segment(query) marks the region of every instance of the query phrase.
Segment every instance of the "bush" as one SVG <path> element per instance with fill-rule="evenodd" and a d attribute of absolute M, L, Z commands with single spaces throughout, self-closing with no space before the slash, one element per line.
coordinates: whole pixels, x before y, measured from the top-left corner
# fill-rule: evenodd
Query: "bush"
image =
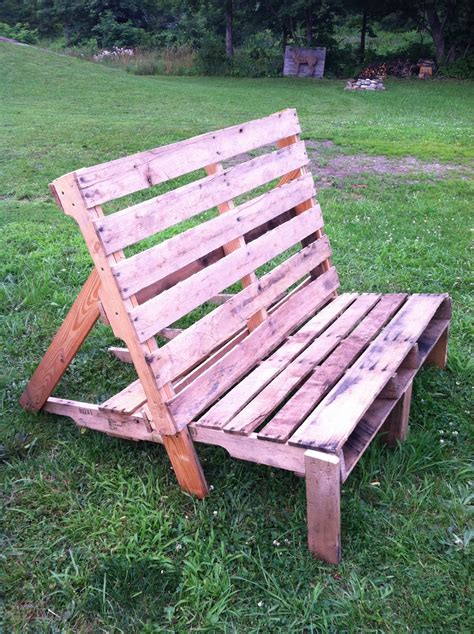
<path fill-rule="evenodd" d="M 23 43 L 30 44 L 36 44 L 38 41 L 38 34 L 36 30 L 28 28 L 29 26 L 18 22 L 15 26 L 11 26 L 5 23 L 0 23 L 0 36 L 16 40 Z"/>
<path fill-rule="evenodd" d="M 474 79 L 474 55 L 458 59 L 455 63 L 444 66 L 441 66 L 439 70 L 440 75 L 447 78 L 464 79 Z"/>
<path fill-rule="evenodd" d="M 234 56 L 232 63 L 232 75 L 246 77 L 266 77 L 277 76 L 281 74 L 283 63 L 283 50 L 281 42 L 269 29 L 250 36 L 245 42 L 244 45 L 236 50 Z"/>
<path fill-rule="evenodd" d="M 111 11 L 107 11 L 101 17 L 99 23 L 91 30 L 97 38 L 98 45 L 104 48 L 121 47 L 136 47 L 144 43 L 146 37 L 146 33 L 143 29 L 135 27 L 131 21 L 120 23 L 116 21 Z"/>
<path fill-rule="evenodd" d="M 228 74 L 230 70 L 230 63 L 225 54 L 225 47 L 223 39 L 209 34 L 201 39 L 199 48 L 196 55 L 196 69 L 199 74 L 208 75 L 221 75 Z"/>

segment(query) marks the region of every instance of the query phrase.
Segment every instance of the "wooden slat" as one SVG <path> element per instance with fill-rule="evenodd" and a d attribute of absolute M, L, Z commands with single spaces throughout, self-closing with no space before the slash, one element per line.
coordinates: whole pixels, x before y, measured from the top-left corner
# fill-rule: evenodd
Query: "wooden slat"
<path fill-rule="evenodd" d="M 293 330 L 326 302 L 337 286 L 337 276 L 333 268 L 327 273 L 293 295 L 258 327 L 221 359 L 202 374 L 182 392 L 169 401 L 168 407 L 178 424 L 187 424 L 226 391 L 254 366 L 256 362 L 273 349 Z"/>
<path fill-rule="evenodd" d="M 211 297 L 300 241 L 323 224 L 319 207 L 314 207 L 303 214 L 292 219 L 244 247 L 240 248 L 214 264 L 199 272 L 156 297 L 130 311 L 130 315 L 140 341 L 144 341 L 206 301 Z"/>
<path fill-rule="evenodd" d="M 237 207 L 230 209 L 221 215 L 181 233 L 159 244 L 117 263 L 113 269 L 123 297 L 127 297 L 165 277 L 229 242 L 234 241 L 253 228 L 267 222 L 311 196 L 314 191 L 313 177 L 309 176 L 274 189 Z M 227 254 L 236 249 L 226 249 Z"/>
<path fill-rule="evenodd" d="M 341 377 L 350 365 L 359 355 L 400 307 L 407 297 L 404 293 L 396 295 L 385 295 L 381 299 L 350 335 L 343 340 L 330 355 L 313 373 L 290 400 L 284 405 L 263 429 L 259 432 L 258 437 L 276 442 L 285 442 L 299 425 L 314 408 L 325 394 Z M 344 332 L 338 324 L 339 320 L 332 325 L 335 330 L 345 336 Z M 286 386 L 291 388 L 291 375 Z M 278 378 L 283 381 L 283 373 Z M 261 400 L 262 393 L 256 398 Z M 346 326 L 345 332 L 349 331 Z"/>
<path fill-rule="evenodd" d="M 281 176 L 288 170 L 307 163 L 308 159 L 303 142 L 259 156 L 246 162 L 206 177 L 95 221 L 95 226 L 106 253 L 114 252 L 223 203 L 227 200 L 245 193 Z"/>
<path fill-rule="evenodd" d="M 245 435 L 255 430 L 288 395 L 293 390 L 298 387 L 311 372 L 338 344 L 342 337 L 346 336 L 373 307 L 379 299 L 379 295 L 362 295 L 325 331 L 310 345 L 295 358 L 225 426 L 225 431 Z M 259 368 L 253 373 L 258 374 Z"/>
<path fill-rule="evenodd" d="M 159 384 L 171 380 L 203 358 L 239 329 L 243 327 L 248 319 L 257 311 L 270 305 L 281 293 L 299 280 L 311 269 L 328 257 L 330 251 L 328 239 L 321 239 L 305 248 L 278 266 L 251 285 L 236 294 L 224 304 L 216 309 L 182 332 L 180 336 L 174 339 L 148 358 Z"/>
<path fill-rule="evenodd" d="M 77 180 L 87 207 L 92 207 L 158 184 L 209 165 L 274 142 L 283 137 L 299 133 L 301 129 L 295 109 L 288 109 L 263 118 L 212 132 L 91 167 L 81 169 L 76 172 Z"/>
<path fill-rule="evenodd" d="M 400 365 L 404 358 L 425 329 L 445 297 L 441 295 L 412 295 L 390 323 L 372 343 L 367 350 L 329 393 L 289 440 L 290 444 L 323 449 L 334 452 L 338 452 L 362 416 Z"/>
<path fill-rule="evenodd" d="M 345 294 L 330 303 L 319 312 L 298 331 L 294 334 L 275 352 L 262 362 L 249 374 L 224 396 L 199 419 L 198 425 L 216 429 L 223 429 L 232 418 L 290 362 L 330 325 L 356 298 L 356 294 Z"/>
<path fill-rule="evenodd" d="M 20 403 L 24 408 L 35 412 L 41 409 L 51 394 L 96 322 L 100 316 L 99 299 L 100 280 L 95 268 L 90 274 L 68 313 L 53 339 L 48 349 L 34 373 L 20 399 Z"/>
<path fill-rule="evenodd" d="M 101 410 L 126 414 L 130 414 L 134 412 L 146 402 L 146 397 L 144 393 L 143 388 L 139 379 L 137 379 L 125 388 L 98 406 Z"/>

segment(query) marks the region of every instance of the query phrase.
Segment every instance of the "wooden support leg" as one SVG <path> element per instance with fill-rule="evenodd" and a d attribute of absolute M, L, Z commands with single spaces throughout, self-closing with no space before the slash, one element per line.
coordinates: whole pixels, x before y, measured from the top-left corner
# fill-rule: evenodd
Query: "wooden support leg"
<path fill-rule="evenodd" d="M 403 442 L 407 436 L 409 423 L 409 417 L 412 392 L 412 383 L 410 383 L 387 418 L 382 428 L 382 440 L 390 447 L 395 447 L 398 441 Z"/>
<path fill-rule="evenodd" d="M 20 403 L 23 408 L 36 412 L 40 410 L 46 402 L 97 320 L 100 316 L 99 297 L 100 280 L 95 268 L 93 269 L 45 354 L 33 375 L 20 399 Z"/>
<path fill-rule="evenodd" d="M 446 367 L 447 360 L 448 344 L 448 328 L 446 328 L 439 338 L 437 342 L 429 354 L 425 361 L 425 365 L 433 364 L 442 369 Z"/>
<path fill-rule="evenodd" d="M 340 562 L 341 556 L 340 499 L 341 487 L 341 469 L 340 460 L 337 456 L 308 449 L 305 453 L 305 467 L 307 502 L 308 546 L 313 555 L 331 564 L 336 564 Z"/>
<path fill-rule="evenodd" d="M 203 471 L 192 440 L 187 428 L 174 435 L 163 435 L 162 440 L 167 452 L 177 479 L 180 485 L 184 490 L 202 500 L 208 493 L 208 488 Z"/>

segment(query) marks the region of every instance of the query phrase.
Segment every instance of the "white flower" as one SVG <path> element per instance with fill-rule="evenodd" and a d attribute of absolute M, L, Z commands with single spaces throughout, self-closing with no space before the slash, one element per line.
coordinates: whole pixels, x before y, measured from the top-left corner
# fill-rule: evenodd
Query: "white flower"
<path fill-rule="evenodd" d="M 272 542 L 274 546 L 280 546 L 280 542 L 276 539 L 274 540 L 272 541 L 274 542 Z"/>
<path fill-rule="evenodd" d="M 182 549 L 182 544 L 178 543 L 175 546 L 175 550 L 178 551 Z"/>
<path fill-rule="evenodd" d="M 216 510 L 214 510 L 213 513 L 214 516 L 217 516 L 218 515 L 218 511 Z"/>
<path fill-rule="evenodd" d="M 258 607 L 262 607 L 264 604 L 264 602 L 263 601 L 259 601 L 257 604 Z"/>

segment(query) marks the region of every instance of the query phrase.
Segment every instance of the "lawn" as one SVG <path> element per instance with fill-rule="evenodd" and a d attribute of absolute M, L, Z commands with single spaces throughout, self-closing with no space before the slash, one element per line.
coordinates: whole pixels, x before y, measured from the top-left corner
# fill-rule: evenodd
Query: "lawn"
<path fill-rule="evenodd" d="M 344 82 L 271 79 L 141 77 L 40 50 L 0 43 L 2 153 L 0 157 L 0 298 L 3 530 L 1 554 L 4 632 L 178 632 L 473 631 L 470 597 L 470 463 L 470 387 L 472 383 L 469 243 L 468 226 L 473 187 L 465 172 L 473 155 L 473 82 L 388 81 L 385 93 L 344 93 Z M 90 260 L 75 224 L 58 210 L 48 193 L 47 182 L 74 169 L 264 115 L 291 105 L 298 108 L 306 139 L 333 142 L 340 153 L 407 157 L 454 167 L 446 174 L 362 174 L 335 181 L 318 192 L 344 290 L 449 292 L 455 301 L 448 370 L 426 369 L 416 379 L 409 440 L 393 452 L 374 443 L 343 489 L 343 564 L 336 568 L 311 559 L 306 547 L 304 482 L 292 474 L 230 459 L 221 448 L 197 447 L 213 493 L 203 502 L 196 501 L 178 490 L 163 447 L 117 440 L 93 432 L 81 433 L 68 419 L 23 413 L 16 401 L 89 272 Z M 116 341 L 105 325 L 97 326 L 55 393 L 81 399 L 103 399 L 131 379 L 130 370 L 105 352 Z"/>

